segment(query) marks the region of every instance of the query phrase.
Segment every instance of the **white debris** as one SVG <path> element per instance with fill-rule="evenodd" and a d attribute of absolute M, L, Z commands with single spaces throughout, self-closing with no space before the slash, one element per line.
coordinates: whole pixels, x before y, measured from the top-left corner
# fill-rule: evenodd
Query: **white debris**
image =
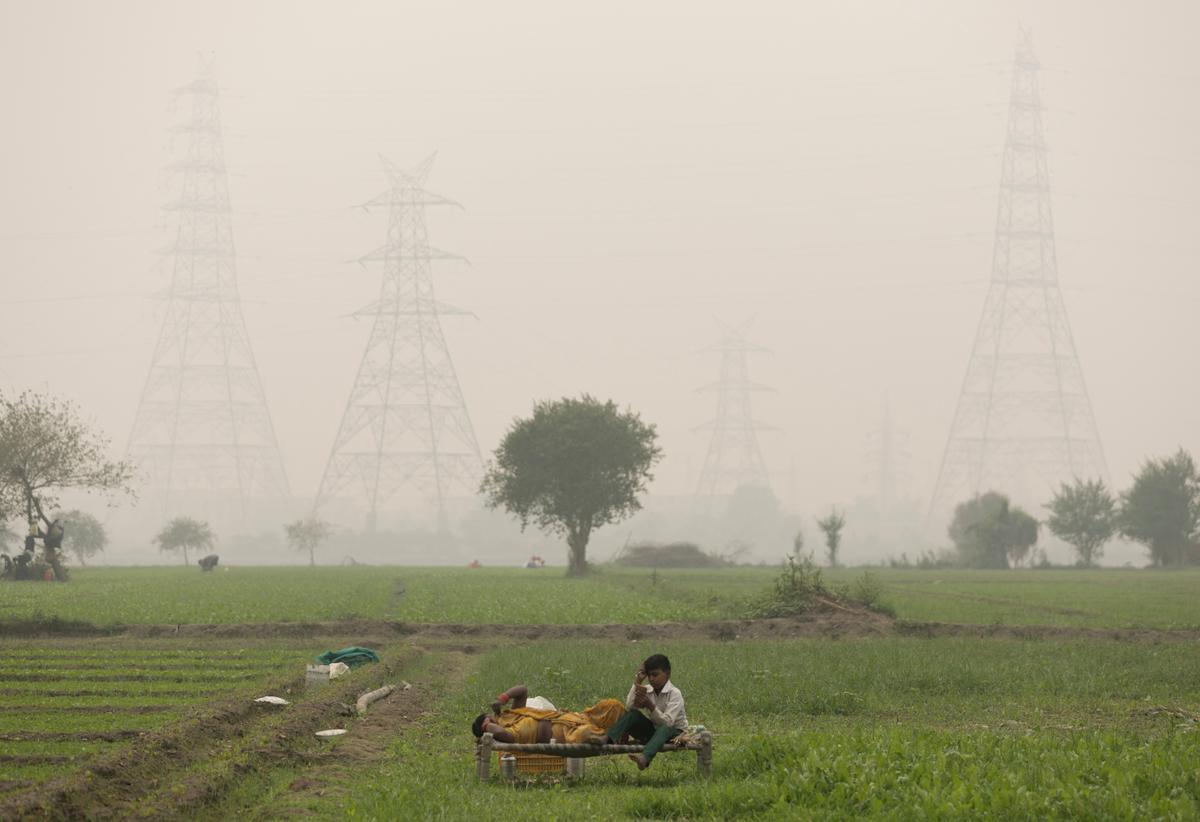
<path fill-rule="evenodd" d="M 267 704 L 281 706 L 289 705 L 291 704 L 288 700 L 275 696 L 268 695 L 254 699 L 255 703 Z"/>

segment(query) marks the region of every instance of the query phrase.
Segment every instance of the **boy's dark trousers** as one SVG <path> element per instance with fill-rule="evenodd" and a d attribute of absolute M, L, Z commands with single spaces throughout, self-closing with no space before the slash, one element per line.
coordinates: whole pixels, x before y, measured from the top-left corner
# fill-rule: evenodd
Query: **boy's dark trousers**
<path fill-rule="evenodd" d="M 643 754 L 648 762 L 652 760 L 666 742 L 680 734 L 682 730 L 668 726 L 655 726 L 644 714 L 637 710 L 630 710 L 613 726 L 606 732 L 610 740 L 616 742 L 627 732 L 644 745 Z"/>

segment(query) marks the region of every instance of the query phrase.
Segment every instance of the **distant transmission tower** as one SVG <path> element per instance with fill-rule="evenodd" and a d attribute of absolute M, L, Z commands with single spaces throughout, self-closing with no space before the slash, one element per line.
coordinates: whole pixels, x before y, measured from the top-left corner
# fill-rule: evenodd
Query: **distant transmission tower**
<path fill-rule="evenodd" d="M 726 328 L 721 342 L 703 350 L 721 354 L 721 367 L 719 380 L 700 389 L 717 394 L 716 416 L 713 421 L 703 426 L 700 430 L 711 430 L 712 434 L 695 495 L 696 508 L 709 509 L 718 498 L 730 495 L 742 485 L 755 485 L 770 489 L 770 482 L 757 437 L 757 432 L 772 428 L 755 420 L 752 413 L 750 397 L 752 392 L 770 389 L 749 380 L 747 354 L 768 351 L 748 341 L 745 334 L 747 324 L 734 328 Z"/>
<path fill-rule="evenodd" d="M 435 300 L 431 270 L 432 260 L 462 259 L 429 246 L 425 222 L 425 206 L 456 204 L 423 188 L 436 155 L 432 155 L 411 171 L 402 171 L 382 157 L 391 185 L 385 193 L 366 203 L 364 207 L 387 205 L 391 212 L 386 244 L 359 261 L 382 261 L 383 275 L 379 300 L 355 314 L 374 317 L 373 327 L 325 470 L 316 501 L 317 509 L 350 487 L 355 495 L 365 496 L 368 530 L 374 530 L 380 510 L 407 485 L 436 508 L 438 527 L 446 530 L 447 499 L 454 493 L 475 495 L 482 467 L 479 448 L 441 326 L 441 316 L 466 313 Z"/>
<path fill-rule="evenodd" d="M 907 497 L 902 489 L 907 489 L 911 481 L 909 466 L 911 455 L 908 449 L 908 437 L 905 432 L 896 430 L 892 418 L 889 401 L 885 406 L 879 431 L 873 435 L 868 455 L 871 465 L 868 472 L 876 504 L 880 511 L 888 511 Z"/>
<path fill-rule="evenodd" d="M 1038 509 L 1060 482 L 1076 478 L 1108 478 L 1101 444 L 1059 286 L 1038 74 L 1039 66 L 1028 30 L 1020 29 L 1015 56 L 995 234 L 991 282 L 929 510 L 929 525 L 939 527 L 958 502 L 993 489 Z"/>
<path fill-rule="evenodd" d="M 265 504 L 282 508 L 290 502 L 290 493 L 278 445 L 241 310 L 219 108 L 219 92 L 213 63 L 202 59 L 197 79 L 174 93 L 190 110 L 189 118 L 173 130 L 188 137 L 186 157 L 171 167 L 182 181 L 179 197 L 166 208 L 178 215 L 174 242 L 169 249 L 174 265 L 163 323 L 131 433 L 128 455 L 141 466 L 150 484 L 146 495 L 162 517 L 188 514 L 211 520 L 215 528 L 245 526 L 246 516 Z"/>

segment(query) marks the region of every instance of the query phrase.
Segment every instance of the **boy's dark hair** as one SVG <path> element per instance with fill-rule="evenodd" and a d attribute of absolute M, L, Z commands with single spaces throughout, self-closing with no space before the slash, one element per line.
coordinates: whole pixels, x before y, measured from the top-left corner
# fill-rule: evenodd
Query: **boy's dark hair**
<path fill-rule="evenodd" d="M 487 716 L 486 712 L 478 715 L 472 723 L 471 727 L 473 735 L 477 738 L 481 738 L 483 731 L 483 726 Z"/>
<path fill-rule="evenodd" d="M 653 654 L 647 658 L 643 663 L 643 670 L 648 673 L 653 670 L 660 670 L 669 674 L 671 670 L 671 665 L 668 657 L 662 654 Z"/>

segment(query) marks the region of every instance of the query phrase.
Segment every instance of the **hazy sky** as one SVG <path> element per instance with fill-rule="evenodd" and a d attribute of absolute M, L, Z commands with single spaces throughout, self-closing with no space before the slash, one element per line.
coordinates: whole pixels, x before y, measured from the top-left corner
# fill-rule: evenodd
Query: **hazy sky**
<path fill-rule="evenodd" d="M 440 152 L 427 186 L 466 208 L 429 213 L 430 243 L 471 259 L 437 269 L 439 298 L 478 314 L 443 324 L 482 449 L 491 452 L 514 416 L 527 413 L 534 399 L 586 392 L 633 407 L 658 426 L 666 454 L 654 492 L 690 493 L 702 462 L 713 397 L 694 390 L 716 378 L 717 358 L 696 353 L 719 338 L 717 320 L 754 320 L 751 337 L 774 353 L 752 361 L 752 377 L 778 390 L 758 397 L 757 416 L 779 428 L 761 441 L 779 496 L 806 513 L 866 492 L 870 440 L 889 397 L 896 426 L 908 432 L 915 495 L 929 497 L 987 288 L 1011 62 L 1018 21 L 1031 26 L 1041 63 L 1062 287 L 1114 482 L 1122 488 L 1142 458 L 1185 447 L 1200 456 L 1200 382 L 1196 369 L 1200 195 L 1200 60 L 1194 43 L 1200 16 L 1195 3 L 995 2 L 560 3 L 26 2 L 0 1 L 0 85 L 5 124 L 0 141 L 0 387 L 47 389 L 78 400 L 124 449 L 163 314 L 170 218 L 159 207 L 174 195 L 166 167 L 185 147 L 171 136 L 170 90 L 195 78 L 198 53 L 216 55 L 245 315 L 294 492 L 314 495 L 370 328 L 346 315 L 377 297 L 380 270 L 346 263 L 384 243 L 387 213 L 352 208 L 386 188 L 379 152 L 405 167 Z"/>

